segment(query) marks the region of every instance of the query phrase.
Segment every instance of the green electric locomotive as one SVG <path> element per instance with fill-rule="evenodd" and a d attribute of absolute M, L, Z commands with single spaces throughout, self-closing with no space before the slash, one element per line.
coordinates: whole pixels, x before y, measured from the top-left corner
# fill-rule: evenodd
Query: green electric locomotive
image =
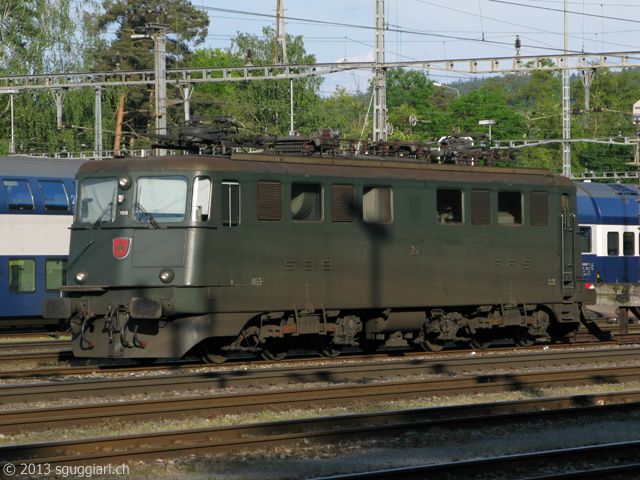
<path fill-rule="evenodd" d="M 452 341 L 484 349 L 495 339 L 511 339 L 520 345 L 530 345 L 539 339 L 565 340 L 577 334 L 586 297 L 576 225 L 576 190 L 571 180 L 536 169 L 468 165 L 340 154 L 293 156 L 271 152 L 245 153 L 236 151 L 209 155 L 172 155 L 144 158 L 120 158 L 83 164 L 77 175 L 77 208 L 71 231 L 69 279 L 61 297 L 43 302 L 44 317 L 66 320 L 72 332 L 73 353 L 79 357 L 150 359 L 197 355 L 209 362 L 222 362 L 233 352 L 251 352 L 269 359 L 282 359 L 291 349 L 302 348 L 335 357 L 345 346 L 358 346 L 370 352 L 383 345 L 402 345 L 436 352 Z"/>

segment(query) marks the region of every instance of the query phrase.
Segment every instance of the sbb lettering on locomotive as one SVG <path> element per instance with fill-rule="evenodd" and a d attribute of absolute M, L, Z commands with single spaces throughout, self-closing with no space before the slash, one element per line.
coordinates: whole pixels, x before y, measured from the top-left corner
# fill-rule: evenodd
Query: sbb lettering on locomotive
<path fill-rule="evenodd" d="M 496 268 L 506 267 L 507 268 L 511 268 L 532 269 L 532 261 L 525 259 L 521 260 L 511 259 L 506 260 L 500 259 L 493 259 L 493 267 Z"/>
<path fill-rule="evenodd" d="M 296 260 L 284 260 L 284 271 L 294 271 L 302 266 L 302 270 L 307 271 L 321 270 L 324 271 L 331 271 L 333 268 L 333 264 L 332 260 L 323 260 L 319 261 L 311 260 L 304 260 L 296 262 Z"/>

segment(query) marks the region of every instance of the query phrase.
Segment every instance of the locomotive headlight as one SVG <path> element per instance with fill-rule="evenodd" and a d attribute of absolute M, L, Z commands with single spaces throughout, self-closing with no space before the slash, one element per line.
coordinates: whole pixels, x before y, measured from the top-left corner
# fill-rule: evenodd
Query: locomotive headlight
<path fill-rule="evenodd" d="M 173 270 L 169 269 L 164 269 L 160 272 L 159 277 L 162 282 L 166 284 L 172 282 L 175 277 Z"/>
<path fill-rule="evenodd" d="M 79 272 L 75 275 L 75 279 L 76 283 L 80 284 L 84 284 L 86 281 L 88 277 L 88 274 L 85 272 Z"/>
<path fill-rule="evenodd" d="M 123 175 L 123 176 L 119 178 L 118 182 L 120 189 L 125 190 L 129 189 L 130 188 L 132 184 L 132 180 L 130 176 L 128 175 Z"/>

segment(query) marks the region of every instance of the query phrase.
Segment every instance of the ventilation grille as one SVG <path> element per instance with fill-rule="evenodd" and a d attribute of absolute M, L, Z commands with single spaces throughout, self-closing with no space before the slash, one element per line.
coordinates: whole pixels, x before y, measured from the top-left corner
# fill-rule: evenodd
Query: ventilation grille
<path fill-rule="evenodd" d="M 549 222 L 549 195 L 545 192 L 531 192 L 530 210 L 531 226 L 548 226 Z"/>
<path fill-rule="evenodd" d="M 332 218 L 333 222 L 352 223 L 355 221 L 355 187 L 351 185 L 332 185 Z"/>
<path fill-rule="evenodd" d="M 472 225 L 491 225 L 491 191 L 472 190 L 471 195 L 471 219 Z"/>
<path fill-rule="evenodd" d="M 281 221 L 283 218 L 283 188 L 281 182 L 258 182 L 258 219 L 266 221 Z"/>

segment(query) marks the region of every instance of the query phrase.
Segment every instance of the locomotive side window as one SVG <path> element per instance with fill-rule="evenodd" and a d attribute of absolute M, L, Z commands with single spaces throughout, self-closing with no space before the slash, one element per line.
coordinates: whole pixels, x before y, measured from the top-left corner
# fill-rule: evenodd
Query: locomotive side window
<path fill-rule="evenodd" d="M 363 190 L 363 221 L 370 223 L 391 223 L 393 220 L 393 197 L 391 187 L 383 186 L 365 186 Z"/>
<path fill-rule="evenodd" d="M 198 222 L 204 222 L 208 220 L 210 216 L 211 196 L 212 198 L 211 185 L 211 180 L 206 177 L 196 177 L 194 181 L 191 214 L 191 219 Z"/>
<path fill-rule="evenodd" d="M 10 211 L 26 211 L 35 210 L 34 201 L 31 188 L 29 184 L 26 180 L 3 180 L 3 185 L 8 201 L 8 206 Z"/>
<path fill-rule="evenodd" d="M 633 232 L 624 232 L 622 241 L 623 253 L 624 256 L 634 256 L 635 252 L 635 242 L 634 238 L 635 236 Z"/>
<path fill-rule="evenodd" d="M 313 222 L 319 222 L 323 220 L 323 209 L 322 188 L 320 184 L 311 184 L 294 182 L 291 186 L 291 217 L 294 221 Z"/>
<path fill-rule="evenodd" d="M 63 182 L 59 181 L 40 181 L 39 185 L 43 198 L 45 211 L 58 212 L 68 212 L 70 209 L 69 198 Z"/>
<path fill-rule="evenodd" d="M 236 182 L 222 182 L 222 195 L 221 202 L 222 224 L 223 226 L 234 227 L 239 225 L 240 221 L 240 185 Z"/>
<path fill-rule="evenodd" d="M 258 219 L 264 221 L 282 221 L 283 217 L 283 188 L 281 182 L 258 181 L 258 207 L 257 209 Z"/>
<path fill-rule="evenodd" d="M 136 197 L 134 205 L 134 221 L 139 223 L 170 222 L 179 222 L 185 220 L 185 211 L 187 203 L 187 178 L 177 176 L 175 177 L 163 176 L 161 177 L 140 177 L 137 182 Z"/>
<path fill-rule="evenodd" d="M 355 222 L 355 187 L 352 185 L 332 185 L 332 221 L 338 223 L 351 223 Z"/>
<path fill-rule="evenodd" d="M 439 224 L 463 224 L 463 195 L 461 190 L 453 189 L 437 189 L 437 220 Z"/>
<path fill-rule="evenodd" d="M 99 220 L 102 222 L 112 222 L 115 217 L 115 207 L 117 196 L 117 179 L 114 177 L 106 178 L 87 178 L 82 182 L 80 195 L 81 199 L 80 202 L 81 208 L 78 209 L 77 213 L 79 221 L 85 223 L 94 223 Z"/>
<path fill-rule="evenodd" d="M 491 225 L 492 216 L 491 211 L 491 192 L 487 190 L 472 190 L 471 195 L 471 221 L 472 225 Z"/>
<path fill-rule="evenodd" d="M 592 231 L 591 227 L 579 227 L 580 234 L 580 238 L 581 248 L 582 253 L 587 253 L 592 251 Z"/>
<path fill-rule="evenodd" d="M 35 269 L 36 267 L 34 259 L 9 259 L 9 292 L 14 294 L 19 293 L 31 293 L 35 292 L 36 286 L 36 274 Z"/>
<path fill-rule="evenodd" d="M 607 232 L 607 254 L 610 256 L 619 256 L 619 236 L 618 232 Z"/>
<path fill-rule="evenodd" d="M 549 212 L 549 197 L 548 192 L 531 192 L 530 199 L 530 221 L 532 226 L 548 226 L 550 217 Z"/>
<path fill-rule="evenodd" d="M 68 261 L 65 259 L 45 259 L 45 291 L 58 291 L 62 285 L 66 285 Z"/>
<path fill-rule="evenodd" d="M 498 191 L 498 223 L 501 225 L 522 225 L 523 221 L 522 194 L 521 192 L 509 191 Z"/>

